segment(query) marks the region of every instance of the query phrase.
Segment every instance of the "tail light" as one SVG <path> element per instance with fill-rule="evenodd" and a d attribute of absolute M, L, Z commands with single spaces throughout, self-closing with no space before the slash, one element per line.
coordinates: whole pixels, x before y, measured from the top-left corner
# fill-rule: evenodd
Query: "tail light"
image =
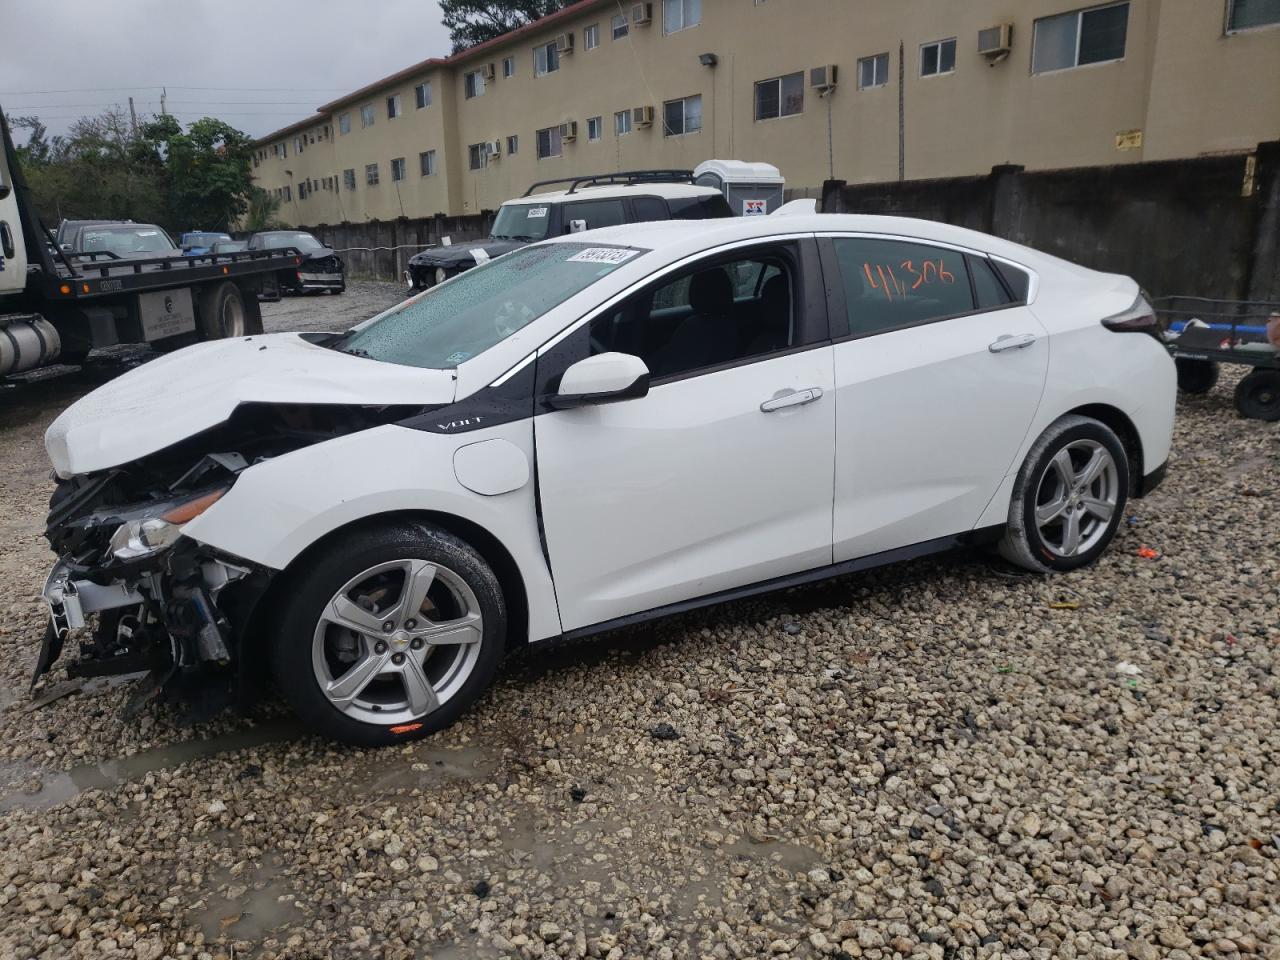
<path fill-rule="evenodd" d="M 1140 295 L 1126 311 L 1102 319 L 1102 325 L 1113 332 L 1134 332 L 1147 334 L 1163 343 L 1162 332 L 1154 309 L 1144 296 Z"/>

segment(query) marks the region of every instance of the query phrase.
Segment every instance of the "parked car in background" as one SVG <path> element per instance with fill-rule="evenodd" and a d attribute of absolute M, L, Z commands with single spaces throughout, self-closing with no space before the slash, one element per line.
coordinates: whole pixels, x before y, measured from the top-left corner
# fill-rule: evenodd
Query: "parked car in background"
<path fill-rule="evenodd" d="M 228 241 L 232 239 L 229 233 L 222 232 L 193 231 L 181 234 L 179 238 L 179 245 L 184 255 L 202 255 L 212 252 L 213 245 L 220 241 Z"/>
<path fill-rule="evenodd" d="M 634 171 L 616 174 L 542 181 L 531 186 L 523 197 L 505 202 L 498 211 L 488 239 L 433 247 L 411 257 L 405 278 L 411 293 L 429 288 L 464 271 L 510 251 L 550 237 L 623 224 L 673 219 L 695 220 L 729 217 L 734 213 L 721 191 L 713 187 L 691 184 L 692 171 Z M 540 187 L 568 184 L 567 188 L 535 194 Z"/>
<path fill-rule="evenodd" d="M 212 245 L 211 252 L 215 254 L 241 252 L 248 249 L 248 241 L 227 239 L 218 241 Z"/>
<path fill-rule="evenodd" d="M 106 253 L 121 259 L 132 259 L 163 256 L 182 252 L 163 228 L 156 224 L 130 223 L 115 223 L 89 224 L 79 229 L 70 245 L 72 254 L 87 254 Z"/>
<path fill-rule="evenodd" d="M 291 248 L 299 252 L 303 261 L 296 269 L 280 271 L 277 276 L 281 292 L 300 293 L 319 292 L 342 293 L 345 289 L 345 265 L 337 254 L 308 232 L 292 230 L 280 230 L 255 233 L 248 240 L 247 250 L 269 250 Z"/>
<path fill-rule="evenodd" d="M 308 729 L 367 746 L 423 736 L 450 724 L 483 693 L 510 645 L 590 635 L 630 623 L 970 544 L 996 546 L 1012 561 L 1039 574 L 1073 570 L 1094 562 L 1113 539 L 1129 498 L 1144 496 L 1161 481 L 1170 449 L 1177 377 L 1151 308 L 1132 279 L 1085 269 L 1014 243 L 942 223 L 891 217 L 798 214 L 707 221 L 630 224 L 533 244 L 469 271 L 342 334 L 279 334 L 200 345 L 134 369 L 70 406 L 49 428 L 45 442 L 58 479 L 46 533 L 59 556 L 45 593 L 57 625 L 106 609 L 86 650 L 98 673 L 152 663 L 155 676 L 246 675 L 267 660 Z"/>
<path fill-rule="evenodd" d="M 110 224 L 125 224 L 133 222 L 126 220 L 97 220 L 93 219 L 77 220 L 64 220 L 59 223 L 55 236 L 55 243 L 58 249 L 64 252 L 70 252 L 74 249 L 81 231 L 86 227 Z"/>

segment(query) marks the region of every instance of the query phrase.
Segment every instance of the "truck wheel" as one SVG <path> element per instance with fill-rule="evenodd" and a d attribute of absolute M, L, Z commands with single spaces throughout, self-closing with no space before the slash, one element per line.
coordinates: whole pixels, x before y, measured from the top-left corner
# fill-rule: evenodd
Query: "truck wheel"
<path fill-rule="evenodd" d="M 1177 384 L 1180 390 L 1189 394 L 1203 394 L 1209 392 L 1217 382 L 1220 368 L 1218 363 L 1212 361 L 1178 358 L 1175 362 L 1177 377 Z"/>
<path fill-rule="evenodd" d="M 244 336 L 248 333 L 248 317 L 244 296 L 233 281 L 224 281 L 200 291 L 197 310 L 201 337 L 205 341 Z"/>
<path fill-rule="evenodd" d="M 1244 417 L 1271 422 L 1280 421 L 1280 370 L 1266 369 L 1257 369 L 1243 378 L 1237 385 L 1234 396 L 1236 408 Z"/>

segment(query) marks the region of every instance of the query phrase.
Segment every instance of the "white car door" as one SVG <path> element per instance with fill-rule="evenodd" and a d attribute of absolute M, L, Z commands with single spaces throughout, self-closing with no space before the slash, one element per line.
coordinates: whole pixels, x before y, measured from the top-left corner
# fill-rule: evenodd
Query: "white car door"
<path fill-rule="evenodd" d="M 824 240 L 824 263 L 840 275 L 845 310 L 833 309 L 838 424 L 833 525 L 835 563 L 971 531 L 1009 470 L 1033 419 L 1045 384 L 1049 345 L 1046 331 L 1025 305 L 1026 290 L 1011 290 L 986 258 L 922 242 L 871 236 L 848 236 Z M 837 325 L 843 318 L 848 325 L 845 337 Z"/>
<path fill-rule="evenodd" d="M 591 354 L 622 351 L 642 358 L 652 374 L 647 395 L 615 403 L 554 411 L 540 403 L 535 425 L 539 495 L 547 548 L 563 625 L 567 632 L 830 564 L 834 430 L 833 363 L 815 241 L 742 245 L 730 252 L 707 257 L 651 283 L 538 355 L 539 394 L 553 394 L 566 367 Z"/>

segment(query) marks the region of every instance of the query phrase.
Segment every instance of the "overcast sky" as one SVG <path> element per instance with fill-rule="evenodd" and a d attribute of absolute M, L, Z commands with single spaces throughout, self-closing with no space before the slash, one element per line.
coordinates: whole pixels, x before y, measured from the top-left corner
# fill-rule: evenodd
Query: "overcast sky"
<path fill-rule="evenodd" d="M 0 0 L 0 104 L 8 115 L 37 114 L 56 132 L 63 132 L 76 117 L 96 114 L 116 103 L 125 108 L 131 94 L 140 113 L 159 113 L 161 88 L 167 88 L 167 110 L 185 123 L 209 114 L 257 137 L 303 118 L 328 100 L 424 59 L 449 53 L 449 41 L 435 0 L 133 0 Z"/>

